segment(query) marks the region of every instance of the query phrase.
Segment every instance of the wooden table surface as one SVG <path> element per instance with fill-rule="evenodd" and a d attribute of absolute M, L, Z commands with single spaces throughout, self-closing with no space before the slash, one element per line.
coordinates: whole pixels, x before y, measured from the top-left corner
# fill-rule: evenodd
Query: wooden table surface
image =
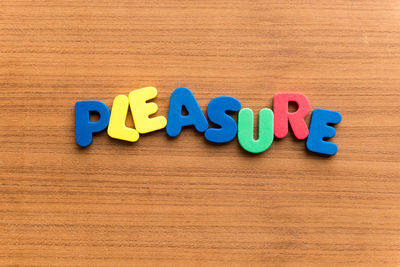
<path fill-rule="evenodd" d="M 0 7 L 0 265 L 37 266 L 349 266 L 400 266 L 400 137 L 400 4 L 397 0 L 254 1 L 209 0 L 203 1 L 124 1 L 47 1 L 1 0 Z M 81 150 L 75 142 L 74 123 L 74 103 L 79 100 L 99 100 L 111 107 L 114 96 L 151 85 L 158 89 L 159 114 L 167 116 L 170 93 L 176 88 L 183 86 L 191 89 L 204 111 L 211 98 L 228 94 L 255 111 L 272 106 L 272 97 L 279 92 L 300 92 L 308 96 L 312 107 L 338 111 L 344 116 L 332 141 L 339 145 L 339 154 L 329 158 L 307 152 L 304 141 L 296 141 L 292 134 L 284 139 L 275 141 L 267 152 L 254 156 L 244 151 L 236 141 L 223 145 L 208 144 L 203 135 L 188 127 L 178 138 L 169 138 L 164 130 L 141 136 L 137 143 L 131 144 L 109 138 L 105 132 L 96 135 L 91 146 Z"/>

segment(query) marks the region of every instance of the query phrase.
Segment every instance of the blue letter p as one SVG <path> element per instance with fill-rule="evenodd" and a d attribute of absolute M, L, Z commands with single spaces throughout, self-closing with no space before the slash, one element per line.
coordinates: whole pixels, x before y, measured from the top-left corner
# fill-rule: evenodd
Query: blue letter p
<path fill-rule="evenodd" d="M 93 133 L 99 132 L 105 129 L 108 125 L 110 117 L 110 111 L 108 107 L 103 103 L 99 101 L 78 101 L 75 105 L 75 120 L 76 140 L 78 145 L 82 147 L 86 147 L 90 145 L 92 141 L 92 137 Z M 90 122 L 90 112 L 97 112 L 100 116 L 98 121 L 94 122 Z"/>

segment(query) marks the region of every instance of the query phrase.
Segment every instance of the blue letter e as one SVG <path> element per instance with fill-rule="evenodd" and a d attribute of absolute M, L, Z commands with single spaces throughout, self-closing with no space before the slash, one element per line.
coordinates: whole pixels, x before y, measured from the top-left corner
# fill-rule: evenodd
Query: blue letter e
<path fill-rule="evenodd" d="M 342 116 L 339 112 L 321 109 L 315 109 L 312 114 L 308 138 L 306 143 L 307 149 L 313 152 L 329 155 L 333 155 L 337 153 L 338 148 L 336 144 L 329 142 L 325 141 L 324 138 L 329 138 L 334 137 L 336 132 L 334 128 L 327 124 L 338 124 L 342 120 Z"/>
<path fill-rule="evenodd" d="M 90 145 L 92 141 L 92 137 L 93 133 L 99 132 L 105 129 L 108 125 L 110 117 L 110 111 L 108 107 L 103 103 L 99 101 L 78 101 L 75 105 L 75 122 L 76 140 L 78 145 L 82 147 L 86 147 Z M 94 122 L 90 122 L 90 112 L 97 112 L 100 116 L 98 121 Z"/>

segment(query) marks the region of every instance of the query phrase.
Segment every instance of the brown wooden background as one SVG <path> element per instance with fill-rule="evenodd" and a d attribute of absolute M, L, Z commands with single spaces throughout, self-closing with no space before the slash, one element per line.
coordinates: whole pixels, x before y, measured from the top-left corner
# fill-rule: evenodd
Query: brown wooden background
<path fill-rule="evenodd" d="M 244 266 L 273 265 L 282 266 L 343 265 L 400 266 L 400 249 L 399 105 L 400 99 L 400 4 L 398 0 L 388 1 L 230 1 L 146 1 L 37 1 L 1 0 L 0 8 L 0 265 L 43 266 Z M 79 100 L 97 99 L 111 106 L 114 96 L 151 85 L 158 89 L 159 114 L 167 115 L 170 94 L 176 87 L 185 86 L 193 91 L 204 110 L 211 98 L 221 95 L 231 95 L 254 110 L 272 106 L 272 96 L 278 92 L 301 92 L 307 95 L 313 108 L 324 108 L 342 112 L 343 120 L 333 141 L 339 145 L 339 154 L 329 159 L 306 152 L 304 141 L 297 141 L 291 136 L 275 142 L 267 152 L 254 157 L 242 150 L 237 141 L 219 146 L 207 143 L 202 135 L 188 128 L 176 139 L 168 138 L 164 130 L 141 137 L 138 143 L 130 144 L 110 139 L 105 132 L 96 136 L 89 149 L 78 149 L 74 139 L 74 103 Z"/>

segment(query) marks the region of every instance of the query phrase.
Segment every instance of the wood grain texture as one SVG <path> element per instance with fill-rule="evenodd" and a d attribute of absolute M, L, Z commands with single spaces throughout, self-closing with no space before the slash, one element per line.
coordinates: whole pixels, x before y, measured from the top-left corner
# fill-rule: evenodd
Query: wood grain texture
<path fill-rule="evenodd" d="M 399 166 L 400 40 L 400 3 L 395 0 L 254 1 L 210 0 L 200 1 L 150 0 L 45 1 L 1 0 L 0 8 L 0 265 L 35 266 L 358 266 L 400 266 L 400 170 Z M 240 100 L 243 106 L 256 110 L 272 106 L 272 96 L 278 92 L 301 92 L 307 95 L 313 108 L 324 108 L 339 111 L 344 116 L 333 141 L 339 145 L 339 153 L 330 159 L 306 152 L 304 141 L 295 141 L 293 136 L 274 142 L 267 152 L 253 157 L 241 149 L 237 141 L 224 145 L 212 145 L 192 129 L 185 129 L 178 138 L 172 139 L 163 131 L 141 136 L 138 143 L 129 144 L 109 138 L 105 132 L 98 134 L 89 148 L 80 150 L 75 143 L 73 109 L 75 101 L 94 99 L 104 102 L 111 107 L 114 96 L 151 85 L 158 89 L 159 114 L 167 115 L 170 94 L 176 87 L 185 86 L 192 90 L 204 111 L 211 97 L 230 95 Z"/>

